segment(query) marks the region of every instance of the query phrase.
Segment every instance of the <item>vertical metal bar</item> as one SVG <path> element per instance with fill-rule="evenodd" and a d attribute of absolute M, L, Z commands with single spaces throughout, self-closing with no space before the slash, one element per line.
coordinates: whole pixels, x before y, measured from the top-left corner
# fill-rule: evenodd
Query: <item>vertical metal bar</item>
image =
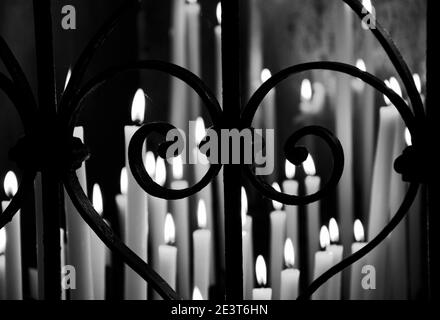
<path fill-rule="evenodd" d="M 41 138 L 49 143 L 57 137 L 57 126 L 56 119 L 57 107 L 55 81 L 55 75 L 51 11 L 51 4 L 50 0 L 33 0 L 35 28 L 35 34 L 37 61 L 38 85 L 38 98 L 42 124 L 40 124 L 44 131 Z M 59 236 L 60 224 L 59 219 L 61 207 L 61 186 L 58 174 L 48 163 L 42 171 L 43 215 L 43 238 L 44 268 L 38 272 L 43 272 L 44 284 L 44 299 L 52 300 L 56 300 L 60 299 L 61 288 L 60 269 L 60 247 Z"/>
<path fill-rule="evenodd" d="M 224 170 L 225 230 L 225 290 L 226 300 L 243 300 L 243 294 L 242 245 L 242 228 L 240 211 L 241 209 L 241 195 L 240 191 L 241 187 L 241 170 L 240 165 L 225 165 Z M 239 127 L 240 115 L 240 60 L 239 21 L 239 0 L 222 0 L 222 52 L 223 88 L 223 98 L 224 122 L 230 129 Z"/>

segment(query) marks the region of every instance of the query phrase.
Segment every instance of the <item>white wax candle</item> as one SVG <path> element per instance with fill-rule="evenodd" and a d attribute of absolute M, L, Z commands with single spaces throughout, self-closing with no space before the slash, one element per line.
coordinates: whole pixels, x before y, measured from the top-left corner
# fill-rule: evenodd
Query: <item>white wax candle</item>
<path fill-rule="evenodd" d="M 3 229 L 0 229 L 0 300 L 4 300 L 5 298 L 5 291 L 6 285 L 5 280 L 6 282 L 5 273 L 5 258 L 6 236 L 6 232 L 5 228 L 1 228 Z"/>
<path fill-rule="evenodd" d="M 247 215 L 248 211 L 248 204 L 246 192 L 242 186 L 241 193 L 241 204 L 242 226 L 242 240 L 243 245 L 242 249 L 243 253 L 243 296 L 245 300 L 250 300 L 252 297 L 252 290 L 254 286 L 253 263 L 254 260 L 253 255 L 253 242 L 252 221 L 252 217 Z"/>
<path fill-rule="evenodd" d="M 217 5 L 216 12 L 217 20 L 219 24 L 214 28 L 215 41 L 216 49 L 216 92 L 217 98 L 221 106 L 222 96 L 222 54 L 221 37 L 222 31 L 221 22 L 222 14 L 221 1 Z"/>
<path fill-rule="evenodd" d="M 159 260 L 158 266 L 158 271 L 162 278 L 169 284 L 172 289 L 176 289 L 176 279 L 177 257 L 177 248 L 173 245 L 175 238 L 175 227 L 173 219 L 171 214 L 167 214 L 165 219 L 164 230 L 164 240 L 166 244 L 160 245 L 158 254 Z"/>
<path fill-rule="evenodd" d="M 282 207 L 282 204 L 275 201 L 273 201 L 273 205 L 276 211 L 273 211 L 270 215 L 270 280 L 271 286 L 273 290 L 273 300 L 280 300 L 281 274 L 283 262 L 283 249 L 284 243 L 286 236 L 286 215 L 285 211 L 281 211 Z M 280 190 L 278 185 L 274 184 L 273 187 L 278 190 Z"/>
<path fill-rule="evenodd" d="M 332 267 L 334 258 L 332 252 L 326 251 L 319 251 L 315 253 L 315 260 L 314 269 L 313 280 L 315 280 L 325 272 Z M 312 296 L 312 300 L 330 300 L 330 282 L 328 281 L 318 289 Z M 326 248 L 330 242 L 328 229 L 324 225 L 320 232 L 320 240 L 322 248 Z"/>
<path fill-rule="evenodd" d="M 350 300 L 362 300 L 364 295 L 364 290 L 361 283 L 363 275 L 362 274 L 362 269 L 365 264 L 366 266 L 366 258 L 364 257 L 351 265 L 350 291 Z M 353 254 L 362 249 L 366 244 L 364 241 L 364 232 L 363 227 L 360 221 L 356 220 L 354 224 L 354 233 L 356 241 L 352 245 L 351 249 L 351 253 Z"/>
<path fill-rule="evenodd" d="M 339 231 L 338 226 L 335 219 L 331 218 L 329 225 L 329 229 L 330 237 L 332 244 L 327 247 L 327 251 L 331 252 L 333 255 L 333 266 L 337 264 L 342 261 L 343 253 L 343 246 L 341 245 L 333 244 L 339 242 Z M 331 300 L 341 300 L 341 273 L 338 273 L 329 280 L 330 289 L 329 298 Z"/>
<path fill-rule="evenodd" d="M 61 272 L 63 272 L 63 269 L 66 264 L 66 248 L 65 237 L 65 233 L 64 229 L 60 228 L 60 256 Z M 61 300 L 66 300 L 66 291 L 62 286 L 61 291 Z M 39 284 L 38 282 L 38 286 L 39 288 Z"/>
<path fill-rule="evenodd" d="M 202 199 L 199 203 L 197 212 L 199 229 L 193 232 L 193 275 L 194 285 L 198 287 L 201 293 L 203 298 L 207 299 L 209 290 L 210 280 L 210 268 L 212 254 L 211 249 L 211 231 L 203 228 L 206 228 L 206 208 Z"/>
<path fill-rule="evenodd" d="M 99 237 L 91 229 L 91 242 L 92 264 L 93 281 L 94 293 L 95 300 L 105 300 L 105 275 L 106 247 Z M 103 202 L 101 190 L 96 183 L 93 187 L 92 197 L 93 201 L 93 205 L 98 214 L 103 215 Z"/>
<path fill-rule="evenodd" d="M 121 239 L 127 244 L 127 239 L 125 231 L 125 223 L 127 219 L 127 193 L 128 183 L 127 168 L 125 167 L 121 170 L 120 183 L 120 188 L 121 194 L 116 195 L 115 199 L 117 210 L 117 215 L 119 224 L 120 232 Z"/>
<path fill-rule="evenodd" d="M 256 273 L 257 282 L 260 287 L 261 285 L 261 288 L 257 288 L 253 289 L 252 294 L 252 300 L 271 300 L 272 298 L 272 289 L 270 288 L 264 288 L 267 282 L 267 271 L 266 264 L 263 257 L 261 255 L 257 257 L 255 269 Z"/>
<path fill-rule="evenodd" d="M 276 106 L 276 90 L 272 89 L 266 96 L 263 102 L 264 124 L 264 128 L 268 129 L 272 129 L 276 130 L 276 112 L 275 114 Z M 262 83 L 266 82 L 272 75 L 269 69 L 263 69 L 261 73 L 261 79 Z"/>
<path fill-rule="evenodd" d="M 127 173 L 128 178 L 127 197 L 127 215 L 125 225 L 126 242 L 127 246 L 137 254 L 142 260 L 147 261 L 147 248 L 148 230 L 147 207 L 145 193 L 137 183 L 130 170 L 128 168 Z M 129 300 L 145 300 L 147 296 L 147 285 L 144 279 L 132 270 L 129 266 L 125 265 L 125 298 Z M 145 97 L 143 92 L 140 88 L 133 99 L 132 112 L 132 118 L 133 122 L 142 123 L 145 111 Z M 125 153 L 126 167 L 129 168 L 128 157 L 128 147 L 132 137 L 139 127 L 135 125 L 124 127 L 125 135 Z"/>
<path fill-rule="evenodd" d="M 70 298 L 73 300 L 93 300 L 94 296 L 93 289 L 91 250 L 90 229 L 89 227 L 77 211 L 66 191 L 65 193 L 66 224 L 67 240 L 67 263 L 75 267 L 76 273 L 76 289 L 70 291 Z M 87 195 L 86 169 L 84 162 L 79 170 L 76 173 L 81 186 Z M 83 140 L 84 133 L 82 127 L 77 127 L 74 131 L 74 136 Z"/>
<path fill-rule="evenodd" d="M 298 269 L 294 269 L 295 259 L 294 247 L 292 242 L 289 237 L 286 241 L 284 248 L 284 258 L 287 268 L 281 272 L 281 289 L 280 300 L 294 300 L 298 297 L 299 280 L 300 272 Z"/>
<path fill-rule="evenodd" d="M 21 214 L 19 210 L 10 222 L 4 227 L 6 232 L 5 260 L 6 291 L 5 296 L 7 300 L 20 300 L 23 298 L 22 287 L 22 268 L 21 245 L 21 235 L 20 220 Z M 4 186 L 5 193 L 10 199 L 16 194 L 18 187 L 18 183 L 15 174 L 10 171 L 5 175 Z M 5 211 L 11 201 L 2 201 L 2 211 Z"/>

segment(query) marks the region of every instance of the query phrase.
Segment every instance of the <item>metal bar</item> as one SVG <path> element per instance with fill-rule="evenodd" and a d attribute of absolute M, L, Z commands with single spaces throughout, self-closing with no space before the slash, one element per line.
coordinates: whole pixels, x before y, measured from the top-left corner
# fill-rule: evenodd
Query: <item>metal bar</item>
<path fill-rule="evenodd" d="M 57 125 L 56 121 L 57 107 L 55 81 L 55 73 L 53 47 L 52 22 L 51 17 L 51 4 L 50 0 L 34 0 L 33 5 L 34 11 L 35 31 L 36 53 L 37 57 L 38 97 L 39 106 L 42 124 L 39 124 L 43 130 L 41 138 L 48 143 L 54 142 L 57 136 Z M 61 186 L 58 174 L 50 164 L 46 164 L 42 170 L 43 214 L 43 242 L 44 264 L 43 268 L 38 271 L 43 271 L 44 299 L 51 300 L 59 300 L 61 295 L 60 287 L 61 281 L 60 276 L 60 247 L 59 236 L 60 224 L 59 219 L 62 206 Z M 51 128 L 52 132 L 47 129 Z M 55 144 L 52 148 L 56 148 Z"/>
<path fill-rule="evenodd" d="M 226 300 L 243 300 L 243 295 L 242 244 L 242 228 L 240 211 L 241 209 L 241 169 L 240 165 L 225 165 L 224 172 L 225 229 L 225 294 Z M 228 79 L 223 84 L 223 108 L 224 112 L 223 124 L 230 128 L 239 128 L 241 110 L 240 105 L 240 64 L 239 17 L 239 1 L 222 0 L 222 61 L 223 79 Z"/>

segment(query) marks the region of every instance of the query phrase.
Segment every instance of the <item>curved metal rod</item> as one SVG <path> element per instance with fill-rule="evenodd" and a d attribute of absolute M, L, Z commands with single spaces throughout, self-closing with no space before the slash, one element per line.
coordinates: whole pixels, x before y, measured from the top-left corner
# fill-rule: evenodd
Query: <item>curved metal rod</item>
<path fill-rule="evenodd" d="M 408 66 L 388 33 L 380 24 L 376 19 L 375 28 L 370 30 L 371 31 L 384 49 L 402 80 L 407 92 L 412 105 L 414 109 L 414 113 L 418 122 L 418 126 L 422 126 L 425 118 L 425 113 L 422 100 L 414 82 L 412 75 Z M 359 0 L 343 0 L 362 20 L 368 14 L 365 8 Z M 361 12 L 365 9 L 364 13 Z"/>
<path fill-rule="evenodd" d="M 59 105 L 60 110 L 69 109 L 71 100 L 79 88 L 88 67 L 96 52 L 103 44 L 118 25 L 121 22 L 122 18 L 127 11 L 139 4 L 139 0 L 128 0 L 123 2 L 120 8 L 105 22 L 94 36 L 89 42 L 73 67 L 70 80 L 64 92 Z"/>
<path fill-rule="evenodd" d="M 408 212 L 418 192 L 419 184 L 413 183 L 409 185 L 409 189 L 402 204 L 397 212 L 390 221 L 374 239 L 369 242 L 361 249 L 331 268 L 315 280 L 298 298 L 298 300 L 304 300 L 311 296 L 316 290 L 332 277 L 346 268 L 366 255 L 384 241 L 387 237 L 399 224 Z"/>
<path fill-rule="evenodd" d="M 15 215 L 22 206 L 25 196 L 32 190 L 33 186 L 33 182 L 35 178 L 36 172 L 34 171 L 24 171 L 23 178 L 15 195 L 11 200 L 10 204 L 8 206 L 2 214 L 0 214 L 0 229 L 2 229 L 6 224 L 10 222 Z"/>
<path fill-rule="evenodd" d="M 68 194 L 79 213 L 84 220 L 109 249 L 117 253 L 128 266 L 129 266 L 154 288 L 161 297 L 167 300 L 182 300 L 175 291 L 168 285 L 166 281 L 162 278 L 144 261 L 123 243 L 114 233 L 111 228 L 107 225 L 99 214 L 94 209 L 90 201 L 85 194 L 76 176 L 75 172 L 70 172 L 62 179 Z"/>

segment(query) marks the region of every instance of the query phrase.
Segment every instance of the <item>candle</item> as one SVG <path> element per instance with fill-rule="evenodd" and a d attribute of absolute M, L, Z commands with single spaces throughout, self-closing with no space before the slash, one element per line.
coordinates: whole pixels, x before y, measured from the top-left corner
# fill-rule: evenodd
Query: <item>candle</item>
<path fill-rule="evenodd" d="M 294 248 L 292 240 L 288 238 L 285 243 L 284 250 L 284 258 L 286 269 L 281 272 L 281 293 L 280 300 L 294 300 L 298 297 L 299 278 L 300 272 L 298 269 L 294 269 L 295 261 L 295 257 Z"/>
<path fill-rule="evenodd" d="M 221 2 L 218 2 L 216 9 L 216 14 L 218 25 L 214 29 L 216 49 L 216 92 L 217 98 L 221 106 L 222 96 L 222 49 L 221 44 L 222 26 L 221 28 L 222 11 Z"/>
<path fill-rule="evenodd" d="M 6 232 L 5 228 L 1 228 L 3 229 L 0 229 L 0 300 L 4 300 L 5 298 L 6 279 L 5 276 L 5 250 L 7 238 L 6 237 Z"/>
<path fill-rule="evenodd" d="M 282 204 L 276 201 L 272 201 L 275 210 L 270 215 L 270 276 L 271 286 L 273 290 L 273 300 L 279 300 L 280 298 L 281 275 L 283 259 L 283 246 L 286 236 L 286 212 L 282 210 Z M 280 191 L 280 187 L 276 182 L 271 186 L 278 191 Z"/>
<path fill-rule="evenodd" d="M 276 120 L 275 107 L 276 109 L 275 103 L 276 105 L 275 100 L 276 96 L 275 89 L 272 89 L 266 96 L 264 100 L 263 99 L 264 120 L 265 126 L 263 126 L 267 129 L 276 129 Z M 271 71 L 267 68 L 262 70 L 261 75 L 261 79 L 262 83 L 264 83 L 269 80 L 272 76 Z"/>
<path fill-rule="evenodd" d="M 64 229 L 60 228 L 60 256 L 61 272 L 63 277 L 64 272 L 64 268 L 66 264 L 66 248 L 65 237 L 65 233 Z M 61 291 L 61 300 L 66 300 L 66 291 L 62 286 Z M 38 268 L 37 271 L 38 273 Z"/>
<path fill-rule="evenodd" d="M 206 300 L 208 297 L 209 284 L 210 276 L 210 268 L 212 254 L 211 239 L 211 231 L 207 229 L 207 216 L 206 207 L 203 200 L 199 200 L 197 214 L 198 225 L 199 229 L 193 232 L 193 275 L 194 285 L 198 287 L 202 295 Z"/>
<path fill-rule="evenodd" d="M 126 245 L 143 260 L 147 262 L 147 250 L 148 228 L 147 210 L 146 199 L 144 192 L 138 184 L 132 174 L 131 170 L 127 170 L 128 181 L 127 188 L 127 211 L 125 225 Z M 133 100 L 131 112 L 132 120 L 135 124 L 124 128 L 125 134 L 125 153 L 126 167 L 129 168 L 128 157 L 128 148 L 131 138 L 138 129 L 140 124 L 143 122 L 145 113 L 145 96 L 143 90 L 138 88 Z M 125 265 L 125 298 L 129 300 L 146 300 L 147 286 L 145 280 L 132 270 L 129 266 Z"/>
<path fill-rule="evenodd" d="M 176 245 L 178 249 L 177 256 L 177 266 L 178 270 L 177 275 L 177 290 L 183 299 L 189 300 L 191 296 L 190 279 L 190 255 L 189 206 L 188 198 L 174 200 L 169 202 L 170 206 L 170 212 L 175 216 L 176 234 Z M 183 163 L 181 155 L 174 157 L 172 166 L 174 181 L 171 182 L 171 189 L 177 190 L 188 188 L 188 183 L 186 180 L 182 180 L 183 174 Z"/>
<path fill-rule="evenodd" d="M 121 171 L 120 178 L 120 194 L 116 195 L 115 199 L 117 208 L 118 216 L 118 220 L 120 229 L 121 239 L 125 242 L 127 242 L 127 239 L 125 231 L 125 222 L 127 219 L 127 197 L 128 181 L 128 177 L 127 168 L 123 167 Z"/>
<path fill-rule="evenodd" d="M 286 234 L 287 238 L 290 238 L 292 242 L 294 248 L 300 248 L 299 233 L 299 225 L 298 206 L 285 205 L 286 217 L 286 227 L 287 229 Z M 298 191 L 299 185 L 297 181 L 293 180 L 295 175 L 296 169 L 295 165 L 294 165 L 286 159 L 285 166 L 285 174 L 287 179 L 283 183 L 283 189 L 284 193 L 291 195 L 298 195 Z M 296 266 L 299 266 L 298 255 L 294 260 Z"/>
<path fill-rule="evenodd" d="M 18 211 L 10 222 L 4 227 L 5 229 L 7 242 L 5 248 L 5 289 L 6 287 L 5 298 L 8 300 L 20 300 L 23 298 L 22 287 L 22 268 L 21 245 L 20 211 Z M 5 193 L 11 200 L 18 190 L 18 183 L 15 174 L 10 170 L 6 175 L 4 181 L 4 189 Z M 2 210 L 5 211 L 11 201 L 2 201 Z"/>
<path fill-rule="evenodd" d="M 320 231 L 320 244 L 323 251 L 319 251 L 315 253 L 315 259 L 313 279 L 315 280 L 325 272 L 332 267 L 334 258 L 332 252 L 326 250 L 330 243 L 330 239 L 329 232 L 327 227 L 323 226 Z M 330 297 L 330 284 L 328 280 L 327 282 L 318 289 L 312 296 L 312 300 L 328 300 Z"/>
<path fill-rule="evenodd" d="M 173 246 L 175 239 L 175 228 L 174 221 L 171 214 L 168 213 L 165 218 L 164 231 L 164 244 L 159 247 L 159 266 L 158 271 L 162 278 L 169 284 L 171 288 L 176 289 L 176 279 L 177 257 L 177 248 Z"/>
<path fill-rule="evenodd" d="M 363 294 L 364 290 L 362 287 L 362 269 L 365 264 L 366 266 L 366 258 L 364 257 L 351 265 L 350 291 L 350 300 L 363 300 Z M 359 219 L 354 222 L 354 234 L 356 242 L 352 243 L 351 252 L 353 254 L 358 251 L 362 249 L 366 244 L 364 241 L 364 230 L 362 224 Z"/>
<path fill-rule="evenodd" d="M 242 186 L 241 193 L 241 204 L 242 226 L 242 231 L 243 245 L 242 249 L 243 253 L 243 296 L 245 300 L 251 300 L 252 296 L 253 282 L 253 244 L 252 221 L 252 217 L 247 215 L 248 209 L 248 205 L 246 193 L 245 189 Z"/>
<path fill-rule="evenodd" d="M 272 298 L 272 289 L 270 288 L 265 288 L 265 287 L 267 283 L 267 271 L 266 264 L 264 259 L 260 254 L 257 258 L 256 262 L 255 271 L 258 285 L 261 287 L 253 289 L 252 294 L 252 300 L 271 300 Z"/>
<path fill-rule="evenodd" d="M 306 206 L 306 216 L 305 214 L 307 233 L 307 244 L 308 270 L 309 280 L 312 280 L 313 274 L 313 265 L 314 263 L 313 258 L 313 253 L 319 250 L 319 236 L 320 214 L 320 203 L 321 202 L 317 201 Z M 316 171 L 312 156 L 311 157 L 310 153 L 303 165 L 304 170 L 307 176 L 305 179 L 305 191 L 307 195 L 313 194 L 319 191 L 320 185 L 320 178 L 316 175 Z"/>
<path fill-rule="evenodd" d="M 91 229 L 91 249 L 93 282 L 94 294 L 95 300 L 105 300 L 105 254 L 106 248 L 104 244 L 98 236 Z M 104 215 L 103 214 L 103 200 L 101 190 L 98 184 L 94 184 L 92 194 L 92 202 L 95 209 L 100 216 Z"/>
<path fill-rule="evenodd" d="M 327 247 L 327 251 L 331 252 L 333 255 L 333 265 L 335 265 L 342 261 L 343 251 L 343 245 L 336 245 L 339 241 L 339 230 L 338 225 L 335 219 L 331 218 L 329 222 L 329 232 L 331 244 Z M 329 300 L 341 300 L 341 273 L 338 273 L 329 280 L 330 291 L 329 296 Z"/>

